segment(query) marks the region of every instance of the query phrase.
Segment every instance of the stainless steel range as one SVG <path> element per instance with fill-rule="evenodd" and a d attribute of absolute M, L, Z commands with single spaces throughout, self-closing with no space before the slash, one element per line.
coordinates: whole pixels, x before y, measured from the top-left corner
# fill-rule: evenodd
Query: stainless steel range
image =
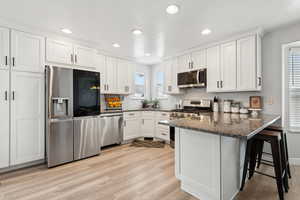
<path fill-rule="evenodd" d="M 177 119 L 186 118 L 194 119 L 196 120 L 201 118 L 200 114 L 211 112 L 212 112 L 212 100 L 208 99 L 202 99 L 200 100 L 184 100 L 183 103 L 183 109 L 179 109 L 173 110 L 170 116 L 170 119 L 173 120 Z M 170 127 L 170 144 L 174 149 L 175 141 L 175 129 L 174 127 Z"/>

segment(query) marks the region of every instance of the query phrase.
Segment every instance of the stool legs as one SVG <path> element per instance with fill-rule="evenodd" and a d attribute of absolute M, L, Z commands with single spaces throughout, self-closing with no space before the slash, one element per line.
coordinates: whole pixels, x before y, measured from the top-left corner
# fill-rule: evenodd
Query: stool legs
<path fill-rule="evenodd" d="M 276 138 L 275 138 L 271 140 L 272 156 L 273 154 L 274 169 L 276 176 L 277 187 L 280 199 L 280 200 L 284 200 L 283 182 L 282 179 L 282 172 L 281 155 L 280 144 L 278 139 Z"/>
<path fill-rule="evenodd" d="M 242 191 L 244 188 L 246 177 L 248 170 L 248 166 L 250 158 L 251 151 L 252 141 L 254 140 L 248 140 L 246 144 L 245 158 L 244 162 L 243 175 L 241 185 L 240 191 Z"/>

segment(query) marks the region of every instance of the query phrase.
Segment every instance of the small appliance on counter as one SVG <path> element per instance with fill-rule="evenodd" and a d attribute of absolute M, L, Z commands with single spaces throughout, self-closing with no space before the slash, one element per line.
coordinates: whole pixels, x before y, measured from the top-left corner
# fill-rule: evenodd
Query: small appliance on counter
<path fill-rule="evenodd" d="M 217 96 L 215 96 L 213 102 L 213 112 L 219 112 L 219 101 Z"/>
<path fill-rule="evenodd" d="M 231 108 L 232 100 L 224 100 L 223 107 L 223 112 L 228 113 L 232 112 L 231 111 Z"/>
<path fill-rule="evenodd" d="M 232 102 L 231 107 L 231 112 L 234 113 L 239 113 L 240 111 L 240 103 L 238 102 Z"/>

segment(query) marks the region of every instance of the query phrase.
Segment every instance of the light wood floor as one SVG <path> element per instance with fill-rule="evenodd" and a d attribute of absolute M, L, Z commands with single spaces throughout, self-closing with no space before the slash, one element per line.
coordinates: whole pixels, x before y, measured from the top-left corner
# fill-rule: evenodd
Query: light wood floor
<path fill-rule="evenodd" d="M 0 200 L 46 200 L 50 199 L 91 200 L 149 200 L 195 200 L 195 198 L 180 190 L 180 182 L 174 177 L 174 150 L 167 146 L 163 149 L 152 149 L 131 147 L 126 145 L 104 151 L 100 156 L 95 157 L 54 168 L 48 169 L 44 166 L 39 166 L 11 173 L 0 175 Z M 237 199 L 254 200 L 272 200 L 277 199 L 276 186 L 274 180 L 256 175 L 246 186 L 245 191 L 239 194 Z M 300 168 L 293 168 L 293 173 L 294 177 L 291 183 L 291 189 L 285 199 L 292 200 L 299 200 L 300 182 Z"/>

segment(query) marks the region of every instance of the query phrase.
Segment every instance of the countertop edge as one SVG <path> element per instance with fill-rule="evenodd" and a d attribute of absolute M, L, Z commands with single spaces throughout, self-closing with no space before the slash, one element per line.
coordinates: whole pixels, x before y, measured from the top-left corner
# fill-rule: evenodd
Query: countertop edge
<path fill-rule="evenodd" d="M 276 118 L 253 131 L 246 136 L 238 135 L 234 134 L 222 133 L 223 132 L 210 131 L 206 129 L 196 128 L 189 127 L 183 126 L 179 126 L 171 123 L 167 120 L 163 120 L 158 122 L 158 124 L 169 126 L 173 127 L 180 128 L 197 131 L 201 131 L 216 135 L 221 135 L 221 136 L 237 138 L 248 140 L 252 138 L 255 135 L 267 127 L 274 123 L 282 117 L 280 115 L 276 117 Z"/>

